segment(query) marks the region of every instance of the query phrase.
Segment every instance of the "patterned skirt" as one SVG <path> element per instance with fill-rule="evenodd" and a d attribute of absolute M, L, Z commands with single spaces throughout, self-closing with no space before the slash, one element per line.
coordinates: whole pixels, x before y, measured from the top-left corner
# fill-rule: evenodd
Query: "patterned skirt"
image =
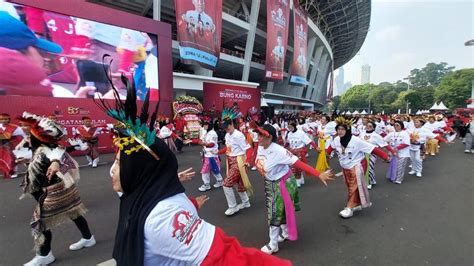
<path fill-rule="evenodd" d="M 268 224 L 274 226 L 279 226 L 282 224 L 286 224 L 286 218 L 285 207 L 281 193 L 279 184 L 280 180 L 276 181 L 272 181 L 265 179 L 265 192 L 266 198 L 267 216 Z M 296 180 L 294 176 L 292 176 L 286 180 L 286 187 L 289 193 L 295 209 L 295 211 L 299 211 L 301 209 L 299 197 Z"/>

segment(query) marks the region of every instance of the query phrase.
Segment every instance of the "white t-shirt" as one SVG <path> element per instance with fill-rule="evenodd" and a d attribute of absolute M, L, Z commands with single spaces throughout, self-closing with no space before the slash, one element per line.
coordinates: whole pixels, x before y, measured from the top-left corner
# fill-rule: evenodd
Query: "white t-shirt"
<path fill-rule="evenodd" d="M 378 122 L 374 123 L 376 124 L 375 132 L 378 134 L 382 134 L 380 133 L 385 132 L 386 128 L 385 122 L 381 121 L 382 122 Z"/>
<path fill-rule="evenodd" d="M 401 144 L 405 144 L 410 145 L 410 138 L 409 134 L 405 131 L 401 131 L 399 132 L 392 132 L 388 133 L 386 137 L 384 139 L 388 144 L 395 148 Z M 398 156 L 401 158 L 406 158 L 410 157 L 409 147 L 406 147 L 398 151 Z"/>
<path fill-rule="evenodd" d="M 246 154 L 246 150 L 250 148 L 250 146 L 247 142 L 245 137 L 243 133 L 235 129 L 233 133 L 232 134 L 226 133 L 225 138 L 226 145 L 227 149 L 226 154 L 233 157 L 237 156 L 244 155 Z"/>
<path fill-rule="evenodd" d="M 271 125 L 275 128 L 277 137 L 279 137 L 281 128 L 280 127 L 277 123 L 273 123 L 275 124 Z"/>
<path fill-rule="evenodd" d="M 217 133 L 213 130 L 210 131 L 206 133 L 204 141 L 207 144 L 213 143 L 214 145 L 213 147 L 209 148 L 205 147 L 204 150 L 204 156 L 207 157 L 217 157 L 218 149 L 218 137 Z"/>
<path fill-rule="evenodd" d="M 305 134 L 302 130 L 296 130 L 296 132 L 294 132 L 288 131 L 287 135 L 286 140 L 289 144 L 289 147 L 292 149 L 297 149 L 302 148 L 311 143 L 313 141 L 307 136 L 306 132 Z"/>
<path fill-rule="evenodd" d="M 172 131 L 166 126 L 163 126 L 160 130 L 159 137 L 163 139 L 170 137 L 172 135 Z"/>
<path fill-rule="evenodd" d="M 297 157 L 287 150 L 281 146 L 275 143 L 273 143 L 265 149 L 263 146 L 259 146 L 255 163 L 259 173 L 269 180 L 274 181 L 278 180 L 286 174 L 290 170 L 290 166 L 294 164 L 298 159 Z"/>
<path fill-rule="evenodd" d="M 184 193 L 180 193 L 159 202 L 150 213 L 146 220 L 144 228 L 145 245 L 144 258 L 144 265 L 199 265 L 206 257 L 211 247 L 215 232 L 215 226 L 206 222 L 200 218 L 195 207 Z"/>
<path fill-rule="evenodd" d="M 439 126 L 439 125 L 436 121 L 432 123 L 429 122 L 425 123 L 423 127 L 432 132 L 440 129 Z"/>
<path fill-rule="evenodd" d="M 417 134 L 418 136 L 418 141 L 421 145 L 422 144 L 426 143 L 427 138 L 435 138 L 436 136 L 437 135 L 433 133 L 427 129 L 423 127 L 419 127 L 421 128 L 413 128 L 408 130 L 408 134 Z M 421 148 L 419 144 L 411 144 L 410 146 L 410 150 L 420 150 L 420 148 Z"/>
<path fill-rule="evenodd" d="M 338 156 L 341 167 L 345 169 L 349 169 L 353 167 L 357 164 L 361 162 L 365 157 L 365 153 L 371 153 L 375 147 L 375 146 L 354 136 L 352 136 L 346 148 L 344 149 L 340 142 L 340 137 L 338 136 L 332 141 L 331 146 L 336 152 Z"/>
<path fill-rule="evenodd" d="M 387 146 L 387 144 L 384 140 L 383 137 L 378 134 L 374 132 L 371 133 L 363 132 L 359 137 L 363 140 L 368 142 L 378 147 L 383 147 Z"/>

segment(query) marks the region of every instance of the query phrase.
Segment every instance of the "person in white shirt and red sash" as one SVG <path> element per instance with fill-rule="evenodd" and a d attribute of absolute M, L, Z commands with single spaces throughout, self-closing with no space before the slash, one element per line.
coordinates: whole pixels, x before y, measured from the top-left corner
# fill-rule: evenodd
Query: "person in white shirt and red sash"
<path fill-rule="evenodd" d="M 11 119 L 9 114 L 4 113 L 0 115 L 0 171 L 3 175 L 5 179 L 13 178 L 17 178 L 15 159 L 15 157 L 12 151 L 21 140 L 26 136 L 20 127 L 16 125 L 10 123 Z"/>
<path fill-rule="evenodd" d="M 359 211 L 372 205 L 369 198 L 369 194 L 365 180 L 364 175 L 366 167 L 365 153 L 372 153 L 387 161 L 388 157 L 386 153 L 372 144 L 368 143 L 353 135 L 351 133 L 352 122 L 342 117 L 338 117 L 336 119 L 337 127 L 336 125 L 337 136 L 325 152 L 330 155 L 332 151 L 336 151 L 342 170 L 348 190 L 348 200 L 346 206 L 339 214 L 342 218 L 348 218 L 352 217 L 354 211 Z"/>
<path fill-rule="evenodd" d="M 220 150 L 218 154 L 225 154 L 227 158 L 227 174 L 224 183 L 223 189 L 228 205 L 228 209 L 224 212 L 228 217 L 243 209 L 251 207 L 247 192 L 252 195 L 252 186 L 249 180 L 247 172 L 247 167 L 250 166 L 250 162 L 252 157 L 252 151 L 251 147 L 248 143 L 244 134 L 235 128 L 238 126 L 237 118 L 238 116 L 234 109 L 226 108 L 222 113 L 223 128 L 226 130 L 225 141 L 226 147 Z M 237 190 L 241 200 L 241 204 L 237 204 L 233 187 L 237 185 Z"/>
<path fill-rule="evenodd" d="M 267 254 L 272 254 L 279 251 L 278 242 L 282 242 L 286 240 L 297 240 L 297 231 L 295 211 L 300 211 L 300 206 L 297 184 L 291 169 L 292 167 L 300 169 L 311 175 L 318 177 L 325 186 L 328 180 L 333 180 L 333 173 L 329 170 L 323 173 L 319 172 L 310 166 L 304 163 L 288 150 L 277 144 L 277 136 L 275 128 L 270 125 L 264 125 L 261 127 L 254 125 L 253 128 L 258 133 L 260 146 L 259 145 L 256 161 L 257 168 L 260 174 L 265 177 L 265 190 L 267 213 L 267 219 L 269 227 L 269 243 L 260 249 Z"/>
<path fill-rule="evenodd" d="M 200 141 L 199 139 L 199 144 L 203 146 L 203 163 L 201 171 L 203 183 L 204 184 L 197 189 L 202 192 L 207 191 L 211 189 L 210 180 L 210 176 L 211 172 L 216 177 L 216 182 L 213 186 L 214 188 L 218 188 L 223 186 L 223 179 L 221 173 L 221 163 L 218 156 L 218 138 L 217 134 L 214 130 L 210 122 L 204 121 L 202 125 L 205 132 Z"/>
<path fill-rule="evenodd" d="M 291 265 L 291 262 L 274 257 L 252 248 L 242 247 L 236 238 L 227 236 L 223 230 L 207 222 L 199 217 L 197 203 L 187 197 L 178 174 L 178 163 L 175 155 L 161 139 L 157 138 L 154 129 L 157 107 L 150 116 L 148 112 L 148 99 L 143 104 L 143 108 L 140 115 L 136 114 L 137 107 L 135 89 L 127 82 L 127 100 L 123 103 L 116 99 L 116 108 L 111 108 L 109 104 L 102 100 L 99 104 L 104 108 L 108 115 L 117 120 L 118 124 L 114 129 L 117 135 L 114 142 L 119 149 L 110 171 L 113 189 L 120 194 L 120 205 L 118 226 L 112 255 L 118 266 L 167 265 L 233 265 L 270 266 Z"/>
<path fill-rule="evenodd" d="M 288 132 L 286 136 L 286 146 L 288 150 L 298 157 L 298 159 L 305 163 L 307 162 L 306 158 L 307 150 L 306 146 L 309 145 L 316 149 L 317 147 L 316 143 L 310 139 L 306 133 L 302 129 L 298 129 L 296 124 L 294 121 L 289 123 L 288 128 Z M 297 182 L 297 186 L 299 187 L 304 184 L 304 178 L 300 169 L 294 168 L 292 170 L 295 176 Z"/>

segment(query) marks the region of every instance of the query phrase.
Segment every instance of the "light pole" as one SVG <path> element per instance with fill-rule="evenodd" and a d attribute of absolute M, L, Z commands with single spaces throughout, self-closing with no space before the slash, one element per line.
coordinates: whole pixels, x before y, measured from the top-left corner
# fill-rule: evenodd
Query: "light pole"
<path fill-rule="evenodd" d="M 471 99 L 470 99 L 471 101 L 469 105 L 466 107 L 470 108 L 474 108 L 474 79 L 472 80 L 471 91 Z M 470 39 L 472 40 L 469 40 L 465 42 L 465 46 L 474 46 L 474 39 Z"/>
<path fill-rule="evenodd" d="M 410 90 L 410 82 L 409 77 L 403 79 L 406 80 L 407 80 L 407 97 Z M 406 114 L 409 114 L 409 104 L 410 104 L 408 100 L 406 100 Z"/>

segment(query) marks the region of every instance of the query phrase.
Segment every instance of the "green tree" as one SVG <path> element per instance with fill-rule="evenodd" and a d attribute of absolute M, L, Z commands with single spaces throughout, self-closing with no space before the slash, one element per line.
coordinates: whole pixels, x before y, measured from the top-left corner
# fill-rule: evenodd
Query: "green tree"
<path fill-rule="evenodd" d="M 474 79 L 474 68 L 470 68 L 468 69 L 463 69 L 453 72 L 446 76 L 441 80 L 440 85 L 436 88 L 434 96 L 437 101 L 443 101 L 447 107 L 451 109 L 465 106 L 467 101 L 471 95 L 471 89 L 472 83 Z"/>
<path fill-rule="evenodd" d="M 440 84 L 442 78 L 453 71 L 454 67 L 450 66 L 445 62 L 439 63 L 429 63 L 421 69 L 415 69 L 411 70 L 408 78 L 413 88 L 435 87 Z"/>
<path fill-rule="evenodd" d="M 352 87 L 341 96 L 341 107 L 348 108 L 357 108 L 355 109 L 367 108 L 369 104 L 369 91 L 375 89 L 376 85 L 371 84 L 368 84 L 364 85 L 357 85 Z"/>
<path fill-rule="evenodd" d="M 412 90 L 406 95 L 405 100 L 409 101 L 410 103 L 410 107 L 413 111 L 425 109 L 428 109 L 433 105 L 434 101 L 434 95 L 435 89 L 431 87 L 424 87 L 426 88 L 421 88 L 414 90 Z"/>

